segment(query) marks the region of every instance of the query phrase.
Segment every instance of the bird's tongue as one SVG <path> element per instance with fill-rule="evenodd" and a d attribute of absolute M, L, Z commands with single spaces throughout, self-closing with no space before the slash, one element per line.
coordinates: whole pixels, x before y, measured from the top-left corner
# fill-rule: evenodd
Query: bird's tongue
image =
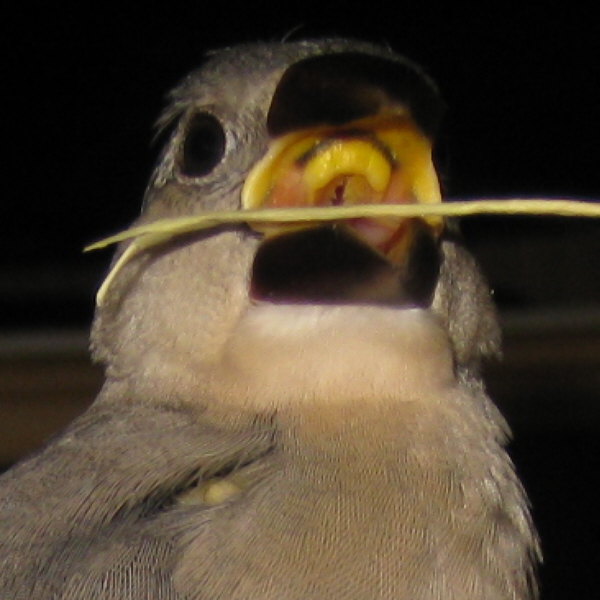
<path fill-rule="evenodd" d="M 348 227 L 355 231 L 358 237 L 363 240 L 371 246 L 385 253 L 394 239 L 397 228 L 393 226 L 387 226 L 371 218 L 358 218 L 347 221 Z"/>

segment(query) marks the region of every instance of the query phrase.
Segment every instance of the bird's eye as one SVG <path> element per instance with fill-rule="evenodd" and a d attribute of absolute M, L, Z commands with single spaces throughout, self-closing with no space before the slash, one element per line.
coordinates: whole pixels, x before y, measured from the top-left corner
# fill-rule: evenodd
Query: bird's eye
<path fill-rule="evenodd" d="M 225 133 L 221 124 L 214 116 L 207 113 L 198 113 L 191 119 L 184 144 L 181 169 L 183 174 L 192 177 L 198 177 L 208 174 L 220 161 L 224 155 L 226 142 Z"/>

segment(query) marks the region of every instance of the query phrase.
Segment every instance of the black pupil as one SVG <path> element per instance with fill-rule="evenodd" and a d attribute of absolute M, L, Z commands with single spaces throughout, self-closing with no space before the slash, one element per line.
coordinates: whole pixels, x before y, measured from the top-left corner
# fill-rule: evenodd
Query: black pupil
<path fill-rule="evenodd" d="M 206 175 L 220 162 L 225 150 L 225 133 L 220 123 L 213 115 L 201 113 L 194 116 L 189 125 L 183 149 L 182 172 L 186 175 L 195 177 Z"/>

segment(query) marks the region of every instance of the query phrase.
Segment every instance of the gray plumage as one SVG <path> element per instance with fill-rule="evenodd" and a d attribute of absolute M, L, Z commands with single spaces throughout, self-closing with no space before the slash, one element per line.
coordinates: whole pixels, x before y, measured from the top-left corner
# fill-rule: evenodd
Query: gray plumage
<path fill-rule="evenodd" d="M 385 304 L 255 302 L 247 292 L 259 237 L 243 226 L 188 236 L 139 255 L 120 272 L 96 316 L 92 336 L 93 354 L 106 368 L 106 382 L 93 407 L 39 453 L 13 468 L 0 479 L 0 599 L 298 600 L 302 599 L 521 600 L 534 596 L 532 565 L 539 550 L 523 492 L 504 448 L 508 427 L 485 393 L 479 374 L 480 359 L 498 352 L 499 334 L 489 292 L 472 259 L 452 234 L 440 243 L 441 265 L 431 302 L 423 308 Z M 353 41 L 331 41 L 246 45 L 211 55 L 203 67 L 189 76 L 173 93 L 162 123 L 173 122 L 175 129 L 151 181 L 139 223 L 211 209 L 238 209 L 245 176 L 268 148 L 267 113 L 279 80 L 289 66 L 309 56 L 353 52 L 381 57 L 419 73 L 412 64 L 386 50 Z M 179 168 L 188 125 L 197 111 L 210 111 L 225 127 L 225 153 L 219 163 L 203 176 L 186 176 Z M 224 483 L 226 494 L 215 502 L 209 495 Z"/>

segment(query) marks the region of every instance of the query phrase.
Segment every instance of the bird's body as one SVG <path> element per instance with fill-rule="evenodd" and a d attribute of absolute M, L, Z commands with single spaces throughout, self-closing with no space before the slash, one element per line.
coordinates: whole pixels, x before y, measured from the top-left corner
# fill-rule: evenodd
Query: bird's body
<path fill-rule="evenodd" d="M 275 235 L 273 248 L 254 233 L 240 227 L 185 238 L 139 256 L 123 269 L 98 312 L 93 334 L 94 355 L 107 366 L 107 381 L 94 406 L 42 452 L 13 469 L 0 480 L 0 598 L 210 600 L 390 599 L 404 600 L 523 600 L 532 594 L 531 562 L 537 548 L 523 493 L 504 449 L 506 424 L 486 396 L 478 372 L 481 356 L 497 351 L 497 327 L 488 292 L 472 259 L 452 237 L 442 239 L 409 269 L 402 260 L 392 269 L 394 286 L 388 287 L 388 263 L 365 261 L 376 292 L 367 296 L 362 282 L 344 276 L 322 300 L 320 279 L 304 273 L 299 289 L 273 278 L 270 254 L 282 255 L 281 239 L 292 239 L 294 260 L 321 239 L 303 231 Z M 143 222 L 205 209 L 238 207 L 246 173 L 264 154 L 270 136 L 286 134 L 299 127 L 282 103 L 301 89 L 291 64 L 312 86 L 332 65 L 310 62 L 314 56 L 348 56 L 351 62 L 370 56 L 421 76 L 410 63 L 368 45 L 336 40 L 317 43 L 247 46 L 219 54 L 177 90 L 169 116 L 182 117 L 149 188 Z M 194 126 L 226 148 L 216 162 L 203 146 L 195 163 L 186 154 Z M 408 103 L 421 129 L 428 133 L 430 122 Z M 334 257 L 346 238 L 333 229 Z M 417 233 L 402 250 L 403 256 L 421 243 Z M 313 127 L 309 110 L 299 124 Z M 222 140 L 213 119 L 225 124 Z"/>

